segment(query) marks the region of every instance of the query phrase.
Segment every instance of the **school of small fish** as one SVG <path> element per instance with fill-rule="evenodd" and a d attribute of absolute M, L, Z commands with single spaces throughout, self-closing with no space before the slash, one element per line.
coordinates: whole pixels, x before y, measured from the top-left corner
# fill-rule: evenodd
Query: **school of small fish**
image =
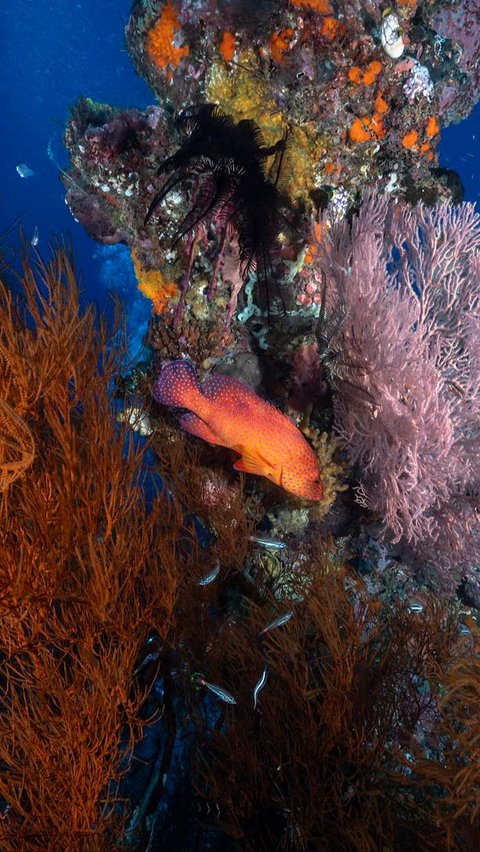
<path fill-rule="evenodd" d="M 164 405 L 188 409 L 187 413 L 180 418 L 180 424 L 186 431 L 212 444 L 230 448 L 240 455 L 234 465 L 237 470 L 266 477 L 290 493 L 302 498 L 314 501 L 322 500 L 323 490 L 318 459 L 299 429 L 287 416 L 257 395 L 253 389 L 241 381 L 229 376 L 212 375 L 200 386 L 193 364 L 185 360 L 175 360 L 164 367 L 154 384 L 152 390 L 155 400 Z"/>
<path fill-rule="evenodd" d="M 196 672 L 189 678 L 193 684 L 203 686 L 211 692 L 222 701 L 231 704 L 237 704 L 236 700 L 232 694 L 222 686 L 208 682 L 201 673 Z M 288 622 L 294 614 L 293 611 L 289 611 L 278 617 L 259 632 L 260 635 L 282 626 Z M 265 667 L 253 690 L 253 710 L 257 707 L 259 693 L 264 687 L 267 681 L 268 675 L 268 666 Z M 215 569 L 203 579 L 211 582 L 210 576 L 214 579 L 213 575 L 217 576 L 219 571 L 219 566 L 217 562 Z M 199 584 L 206 585 L 206 583 L 201 580 Z"/>

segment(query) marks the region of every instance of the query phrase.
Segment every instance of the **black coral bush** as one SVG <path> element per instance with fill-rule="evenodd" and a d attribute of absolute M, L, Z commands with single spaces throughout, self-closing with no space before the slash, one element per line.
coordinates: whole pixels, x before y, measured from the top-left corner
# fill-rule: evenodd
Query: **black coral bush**
<path fill-rule="evenodd" d="M 208 448 L 193 448 L 169 422 L 159 420 L 146 448 L 154 451 L 162 482 L 146 499 L 145 481 L 151 476 L 146 450 L 118 419 L 110 389 L 126 365 L 120 314 L 110 326 L 90 308 L 81 312 L 73 258 L 60 246 L 47 262 L 25 256 L 16 297 L 5 283 L 0 286 L 0 844 L 1 850 L 105 850 L 126 848 L 268 850 L 478 849 L 478 812 L 480 715 L 478 697 L 478 628 L 473 622 L 461 635 L 456 612 L 437 601 L 411 611 L 406 603 L 393 607 L 373 598 L 326 541 L 301 559 L 283 563 L 289 578 L 280 592 L 271 570 L 275 560 L 253 558 L 251 537 L 259 518 L 259 507 Z"/>

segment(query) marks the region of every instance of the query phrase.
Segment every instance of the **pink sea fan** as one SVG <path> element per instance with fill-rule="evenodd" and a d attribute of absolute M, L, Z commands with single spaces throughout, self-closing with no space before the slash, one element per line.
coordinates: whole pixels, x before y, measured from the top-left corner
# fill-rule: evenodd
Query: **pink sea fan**
<path fill-rule="evenodd" d="M 328 339 L 321 337 L 320 348 L 337 392 L 335 400 L 335 427 L 359 474 L 358 499 L 383 519 L 385 532 L 412 545 L 417 556 L 440 567 L 446 580 L 461 577 L 480 562 L 478 519 L 480 479 L 480 218 L 473 205 L 400 208 L 387 198 L 370 193 L 350 225 L 346 220 L 331 226 L 329 234 L 319 245 L 314 275 L 317 282 L 325 281 Z"/>

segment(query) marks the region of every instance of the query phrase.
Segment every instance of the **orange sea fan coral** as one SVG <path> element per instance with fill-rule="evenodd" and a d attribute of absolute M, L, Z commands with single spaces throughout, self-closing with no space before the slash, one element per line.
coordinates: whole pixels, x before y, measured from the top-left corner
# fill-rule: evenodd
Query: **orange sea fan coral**
<path fill-rule="evenodd" d="M 0 400 L 0 492 L 5 490 L 15 479 L 23 474 L 32 463 L 35 451 L 33 437 L 30 429 L 18 412 L 4 400 Z"/>
<path fill-rule="evenodd" d="M 160 68 L 164 69 L 169 65 L 177 68 L 182 58 L 189 54 L 189 46 L 185 45 L 181 47 L 175 46 L 175 34 L 180 28 L 180 26 L 175 8 L 171 0 L 168 0 L 162 11 L 161 16 L 152 28 L 148 31 L 147 38 L 147 52 L 152 61 Z"/>
<path fill-rule="evenodd" d="M 3 284 L 0 288 L 0 381 L 4 398 L 0 414 L 0 456 L 4 462 L 13 429 L 25 444 L 26 462 L 18 476 L 0 477 L 0 587 L 2 711 L 0 721 L 0 845 L 2 852 L 49 850 L 53 852 L 117 848 L 112 836 L 122 825 L 121 807 L 110 786 L 127 770 L 134 740 L 144 726 L 140 712 L 145 693 L 131 683 L 135 657 L 153 625 L 163 639 L 171 627 L 176 584 L 176 557 L 167 529 L 177 536 L 184 530 L 158 494 L 148 514 L 141 483 L 144 451 L 128 439 L 125 427 L 117 424 L 110 392 L 113 378 L 123 368 L 127 355 L 119 314 L 110 327 L 89 308 L 82 314 L 72 257 L 61 247 L 47 263 L 24 256 L 18 282 L 21 298 L 17 304 Z"/>
<path fill-rule="evenodd" d="M 443 826 L 429 817 L 424 804 L 430 791 L 425 792 L 414 770 L 402 776 L 398 753 L 411 752 L 414 733 L 428 715 L 427 697 L 423 702 L 416 687 L 435 660 L 447 661 L 455 641 L 455 621 L 443 607 L 432 605 L 421 620 L 404 608 L 389 608 L 378 601 L 365 599 L 361 584 L 355 586 L 339 565 L 333 551 L 319 551 L 313 562 L 290 574 L 281 612 L 293 611 L 287 624 L 266 634 L 263 643 L 251 641 L 265 623 L 265 611 L 252 603 L 243 619 L 237 618 L 229 633 L 229 642 L 214 642 L 216 669 L 237 699 L 235 711 L 228 719 L 228 732 L 208 731 L 197 701 L 191 712 L 201 734 L 196 763 L 206 797 L 220 806 L 224 829 L 241 849 L 250 850 L 322 849 L 327 852 L 412 848 L 443 849 Z M 478 779 L 478 761 L 471 760 L 475 766 L 468 791 L 464 829 L 474 811 L 474 789 Z M 254 712 L 253 685 L 264 669 L 268 659 L 267 682 L 259 697 L 260 710 Z M 425 832 L 438 843 L 413 845 Z M 478 685 L 471 693 L 470 708 L 478 707 Z M 436 695 L 437 683 L 432 675 L 429 691 Z M 406 825 L 411 846 L 402 846 Z M 475 849 L 466 842 L 456 848 Z M 479 711 L 475 709 L 472 721 L 477 723 Z M 272 616 L 279 612 L 272 600 Z M 416 792 L 424 808 L 414 800 Z"/>

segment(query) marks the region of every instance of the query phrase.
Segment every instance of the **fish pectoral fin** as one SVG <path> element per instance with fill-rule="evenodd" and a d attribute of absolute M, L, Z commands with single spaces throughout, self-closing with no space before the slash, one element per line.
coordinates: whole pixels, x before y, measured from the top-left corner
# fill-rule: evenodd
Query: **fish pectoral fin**
<path fill-rule="evenodd" d="M 234 469 L 241 471 L 270 478 L 275 474 L 274 466 L 260 455 L 248 453 L 240 450 L 241 456 L 234 464 Z"/>
<path fill-rule="evenodd" d="M 246 462 L 240 457 L 233 465 L 234 469 L 238 471 L 249 473 L 255 473 L 263 476 L 263 469 L 261 470 L 256 466 L 254 466 Z"/>
<path fill-rule="evenodd" d="M 204 440 L 212 444 L 222 444 L 222 443 L 217 434 L 199 417 L 195 414 L 190 412 L 183 415 L 180 419 L 180 424 L 183 429 L 191 434 Z"/>

